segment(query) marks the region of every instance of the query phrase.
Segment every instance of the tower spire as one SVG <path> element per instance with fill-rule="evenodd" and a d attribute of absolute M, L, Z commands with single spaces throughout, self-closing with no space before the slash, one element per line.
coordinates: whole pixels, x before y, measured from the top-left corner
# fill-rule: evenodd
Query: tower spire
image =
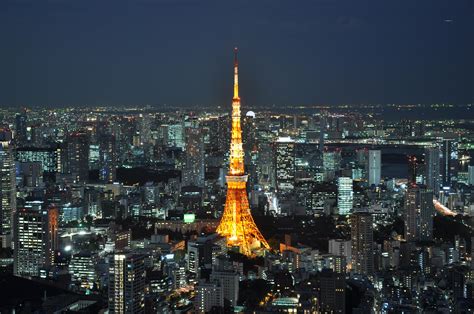
<path fill-rule="evenodd" d="M 238 49 L 236 46 L 234 49 L 234 95 L 233 99 L 239 99 L 238 86 L 238 59 L 237 55 Z"/>
<path fill-rule="evenodd" d="M 219 234 L 227 239 L 227 245 L 231 247 L 239 247 L 240 252 L 248 256 L 253 255 L 255 249 L 264 248 L 269 249 L 270 247 L 258 229 L 252 217 L 250 210 L 247 194 L 246 185 L 248 177 L 245 173 L 244 164 L 244 154 L 242 142 L 240 99 L 238 93 L 238 71 L 237 48 L 234 48 L 234 95 L 232 103 L 232 122 L 229 165 L 229 171 L 226 177 L 227 185 L 227 192 L 225 208 L 219 225 L 216 230 Z"/>

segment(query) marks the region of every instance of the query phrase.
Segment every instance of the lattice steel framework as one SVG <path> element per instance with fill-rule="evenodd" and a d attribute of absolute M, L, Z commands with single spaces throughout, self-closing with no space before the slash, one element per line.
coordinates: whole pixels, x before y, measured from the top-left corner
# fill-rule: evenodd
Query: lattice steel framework
<path fill-rule="evenodd" d="M 264 247 L 268 249 L 270 248 L 267 242 L 258 229 L 251 215 L 246 188 L 246 184 L 248 177 L 245 173 L 244 164 L 244 154 L 242 140 L 240 100 L 238 90 L 238 72 L 237 47 L 234 50 L 234 95 L 232 103 L 232 125 L 230 151 L 230 163 L 229 172 L 226 177 L 227 185 L 227 191 L 225 208 L 219 225 L 216 230 L 219 234 L 227 239 L 227 245 L 233 247 L 238 246 L 241 253 L 249 256 L 253 255 L 254 249 Z"/>

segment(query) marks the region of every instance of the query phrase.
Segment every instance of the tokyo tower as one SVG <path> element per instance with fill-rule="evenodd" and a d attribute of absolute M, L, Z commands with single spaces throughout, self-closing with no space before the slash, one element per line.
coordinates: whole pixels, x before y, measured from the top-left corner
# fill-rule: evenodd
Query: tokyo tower
<path fill-rule="evenodd" d="M 234 94 L 232 104 L 232 125 L 230 151 L 230 163 L 228 175 L 226 176 L 227 190 L 225 209 L 216 232 L 227 239 L 227 246 L 232 247 L 238 247 L 241 254 L 252 256 L 254 250 L 263 247 L 269 249 L 270 247 L 258 229 L 251 215 L 247 194 L 246 187 L 248 177 L 244 171 L 244 154 L 242 142 L 241 117 L 240 102 L 238 86 L 238 72 L 237 48 L 234 49 Z"/>

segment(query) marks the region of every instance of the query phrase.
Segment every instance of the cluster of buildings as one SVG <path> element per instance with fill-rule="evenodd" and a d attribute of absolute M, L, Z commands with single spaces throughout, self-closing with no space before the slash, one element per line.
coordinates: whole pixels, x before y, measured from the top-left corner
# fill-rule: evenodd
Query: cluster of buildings
<path fill-rule="evenodd" d="M 275 312 L 368 313 L 470 312 L 474 310 L 474 166 L 470 164 L 474 148 L 473 120 L 386 121 L 378 113 L 362 114 L 348 110 L 286 113 L 269 111 L 240 113 L 237 60 L 234 67 L 235 83 L 231 114 L 215 110 L 161 112 L 152 108 L 107 108 L 45 109 L 1 112 L 0 149 L 0 274 L 10 286 L 20 285 L 19 280 L 28 280 L 38 286 L 39 295 L 17 296 L 0 305 L 0 311 L 147 313 L 224 312 L 256 311 Z M 51 296 L 51 286 L 61 290 Z"/>

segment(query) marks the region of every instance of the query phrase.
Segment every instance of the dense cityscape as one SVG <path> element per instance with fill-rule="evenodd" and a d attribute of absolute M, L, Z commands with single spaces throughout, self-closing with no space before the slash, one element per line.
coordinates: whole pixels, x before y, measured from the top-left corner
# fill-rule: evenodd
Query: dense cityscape
<path fill-rule="evenodd" d="M 398 0 L 394 1 L 312 0 L 0 0 L 0 314 L 44 314 L 76 313 L 93 314 L 265 313 L 369 314 L 474 313 L 474 36 L 474 0 Z"/>
<path fill-rule="evenodd" d="M 246 110 L 240 104 L 237 51 L 234 62 L 234 94 L 231 105 L 200 109 L 174 109 L 149 106 L 2 109 L 1 116 L 0 188 L 1 192 L 0 232 L 1 240 L 1 312 L 22 313 L 217 313 L 240 312 L 349 313 L 465 313 L 474 311 L 474 224 L 474 167 L 471 163 L 474 150 L 474 123 L 471 105 L 366 105 L 317 106 Z M 455 109 L 465 113 L 457 118 L 429 118 L 437 110 L 447 113 Z M 424 112 L 423 119 L 416 118 L 415 109 Z M 396 111 L 409 118 L 397 119 Z"/>

